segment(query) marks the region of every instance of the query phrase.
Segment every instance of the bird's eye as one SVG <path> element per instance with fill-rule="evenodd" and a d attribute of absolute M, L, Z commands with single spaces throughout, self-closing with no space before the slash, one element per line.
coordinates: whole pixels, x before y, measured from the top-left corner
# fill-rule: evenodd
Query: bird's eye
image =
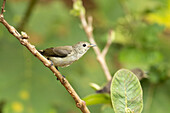
<path fill-rule="evenodd" d="M 83 47 L 86 47 L 86 44 L 83 44 Z"/>

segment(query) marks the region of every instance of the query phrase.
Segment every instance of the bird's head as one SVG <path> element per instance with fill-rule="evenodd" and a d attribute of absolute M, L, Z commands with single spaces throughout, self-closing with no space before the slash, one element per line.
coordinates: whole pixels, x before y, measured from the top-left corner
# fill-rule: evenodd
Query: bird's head
<path fill-rule="evenodd" d="M 74 49 L 75 47 L 75 49 L 78 53 L 83 54 L 87 52 L 87 50 L 91 47 L 92 47 L 96 46 L 87 42 L 79 42 L 73 46 Z"/>

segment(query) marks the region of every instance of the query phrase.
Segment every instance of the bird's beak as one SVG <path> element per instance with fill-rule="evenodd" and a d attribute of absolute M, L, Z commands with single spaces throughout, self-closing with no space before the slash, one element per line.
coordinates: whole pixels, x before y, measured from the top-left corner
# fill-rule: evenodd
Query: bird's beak
<path fill-rule="evenodd" d="M 89 47 L 95 47 L 97 45 L 91 44 L 89 45 L 87 46 Z"/>

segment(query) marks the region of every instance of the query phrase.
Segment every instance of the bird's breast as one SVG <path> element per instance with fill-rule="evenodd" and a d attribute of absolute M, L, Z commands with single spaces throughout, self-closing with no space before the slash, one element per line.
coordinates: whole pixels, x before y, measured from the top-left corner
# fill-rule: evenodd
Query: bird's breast
<path fill-rule="evenodd" d="M 55 66 L 64 67 L 66 67 L 73 63 L 75 61 L 79 59 L 75 56 L 68 56 L 63 58 L 55 57 L 49 57 L 50 61 L 51 59 L 52 61 L 53 62 Z"/>

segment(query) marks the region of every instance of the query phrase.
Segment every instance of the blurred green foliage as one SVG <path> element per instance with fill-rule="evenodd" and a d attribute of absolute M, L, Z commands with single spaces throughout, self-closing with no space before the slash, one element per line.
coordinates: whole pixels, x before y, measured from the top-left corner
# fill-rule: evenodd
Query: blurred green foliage
<path fill-rule="evenodd" d="M 116 38 L 109 50 L 106 59 L 107 63 L 112 75 L 120 68 L 126 68 L 130 69 L 138 67 L 146 71 L 148 75 L 148 78 L 141 81 L 144 94 L 144 108 L 143 113 L 158 113 L 162 112 L 166 113 L 170 110 L 169 106 L 170 102 L 169 95 L 170 79 L 169 81 L 170 73 L 169 67 L 170 59 L 170 38 L 169 18 L 170 0 L 114 0 L 110 1 L 98 0 L 85 0 L 84 3 L 87 15 L 92 15 L 94 19 L 94 33 L 95 39 L 101 49 L 104 47 L 107 40 L 107 35 L 109 30 L 111 29 L 115 30 Z M 64 88 L 56 79 L 50 71 L 39 61 L 10 34 L 2 24 L 0 24 L 0 76 L 0 106 L 3 106 L 3 113 L 78 113 L 81 111 L 75 107 L 75 103 Z M 72 45 L 80 41 L 87 41 L 86 35 L 82 29 L 78 18 L 73 16 L 70 14 L 71 6 L 69 0 L 49 0 L 40 0 L 36 5 L 24 30 L 30 37 L 29 41 L 36 46 L 37 49 L 43 49 L 48 47 L 66 45 Z M 67 78 L 73 87 L 80 96 L 82 98 L 88 95 L 95 93 L 88 85 L 91 82 L 101 85 L 106 84 L 106 79 L 92 49 L 78 61 L 74 63 L 69 67 L 65 68 L 60 68 L 61 73 Z M 30 0 L 11 0 L 6 3 L 5 19 L 13 26 L 17 28 L 24 15 Z M 99 104 L 99 105 L 88 106 L 92 113 L 109 113 L 113 112 L 111 106 Z M 91 5 L 91 9 L 87 7 Z M 1 0 L 0 5 L 2 4 L 2 0 Z"/>

